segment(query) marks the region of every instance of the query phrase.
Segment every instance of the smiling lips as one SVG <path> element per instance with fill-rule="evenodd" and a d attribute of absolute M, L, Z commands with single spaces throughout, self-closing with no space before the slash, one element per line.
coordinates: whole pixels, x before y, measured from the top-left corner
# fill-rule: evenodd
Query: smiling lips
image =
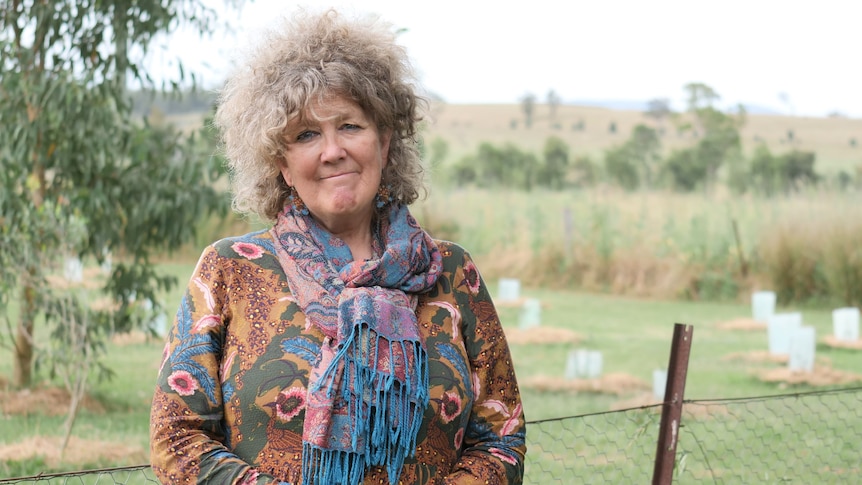
<path fill-rule="evenodd" d="M 320 180 L 332 179 L 349 175 L 353 174 L 357 174 L 357 172 L 353 171 L 349 172 L 343 172 L 321 177 Z"/>

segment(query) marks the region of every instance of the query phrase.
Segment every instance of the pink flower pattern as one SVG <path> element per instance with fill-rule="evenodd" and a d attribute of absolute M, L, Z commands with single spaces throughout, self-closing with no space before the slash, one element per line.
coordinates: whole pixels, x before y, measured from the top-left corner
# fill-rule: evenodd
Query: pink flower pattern
<path fill-rule="evenodd" d="M 517 462 L 515 458 L 503 452 L 497 448 L 489 448 L 490 453 L 494 456 L 503 461 L 512 465 L 515 465 Z"/>
<path fill-rule="evenodd" d="M 250 470 L 243 478 L 239 485 L 255 485 L 260 474 L 257 470 Z"/>
<path fill-rule="evenodd" d="M 454 447 L 459 450 L 461 446 L 463 441 L 464 433 L 464 428 L 460 428 L 456 433 L 455 437 L 454 438 Z"/>
<path fill-rule="evenodd" d="M 302 411 L 306 406 L 306 392 L 303 388 L 297 387 L 284 390 L 277 396 L 275 404 L 275 411 L 278 418 L 283 422 L 288 422 Z"/>
<path fill-rule="evenodd" d="M 199 384 L 189 372 L 180 370 L 176 370 L 167 379 L 170 388 L 182 396 L 191 396 L 199 388 Z"/>
<path fill-rule="evenodd" d="M 471 294 L 473 295 L 477 295 L 479 291 L 480 287 L 480 278 L 478 270 L 474 263 L 472 261 L 468 261 L 463 267 L 464 277 Z"/>
<path fill-rule="evenodd" d="M 440 415 L 444 423 L 449 423 L 460 414 L 462 406 L 461 400 L 459 396 L 456 392 L 448 391 L 443 395 L 440 407 Z"/>
<path fill-rule="evenodd" d="M 259 246 L 254 244 L 242 242 L 235 242 L 231 247 L 237 254 L 245 257 L 250 260 L 254 260 L 260 258 L 263 254 L 263 249 Z"/>

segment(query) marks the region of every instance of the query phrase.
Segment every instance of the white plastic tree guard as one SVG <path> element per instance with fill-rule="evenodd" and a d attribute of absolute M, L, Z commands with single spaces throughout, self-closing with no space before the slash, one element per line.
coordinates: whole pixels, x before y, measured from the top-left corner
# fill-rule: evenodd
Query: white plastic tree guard
<path fill-rule="evenodd" d="M 753 319 L 763 322 L 768 322 L 769 318 L 775 313 L 776 299 L 776 294 L 771 291 L 759 291 L 753 293 L 751 298 L 752 308 L 752 315 Z"/>
<path fill-rule="evenodd" d="M 833 321 L 833 333 L 836 339 L 841 341 L 854 342 L 859 340 L 860 314 L 859 308 L 851 307 L 834 309 L 832 313 Z"/>
<path fill-rule="evenodd" d="M 602 373 L 603 361 L 603 357 L 601 351 L 582 349 L 578 349 L 569 352 L 566 365 L 565 375 L 566 379 L 590 379 L 600 377 Z"/>
<path fill-rule="evenodd" d="M 521 308 L 519 327 L 523 330 L 533 328 L 539 326 L 541 322 L 541 302 L 537 299 L 530 298 L 525 300 Z"/>
<path fill-rule="evenodd" d="M 499 291 L 498 300 L 502 302 L 513 302 L 520 299 L 520 280 L 513 278 L 500 278 L 498 290 Z"/>
<path fill-rule="evenodd" d="M 792 332 L 798 329 L 802 326 L 802 314 L 798 312 L 784 313 L 773 314 L 768 320 L 768 343 L 769 353 L 775 355 L 786 355 L 790 353 L 790 340 Z"/>
<path fill-rule="evenodd" d="M 791 330 L 789 342 L 789 357 L 788 366 L 791 371 L 797 371 L 812 372 L 814 369 L 816 340 L 816 334 L 814 326 L 803 326 L 792 331 Z"/>

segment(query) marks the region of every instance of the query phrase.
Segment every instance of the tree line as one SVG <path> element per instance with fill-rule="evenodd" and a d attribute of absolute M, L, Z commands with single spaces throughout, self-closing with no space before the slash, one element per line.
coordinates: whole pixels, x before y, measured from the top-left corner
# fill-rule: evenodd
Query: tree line
<path fill-rule="evenodd" d="M 513 143 L 497 146 L 483 142 L 474 153 L 460 159 L 446 170 L 446 179 L 455 186 L 501 187 L 528 190 L 539 187 L 554 190 L 591 186 L 602 182 L 619 186 L 625 190 L 666 189 L 683 192 L 710 190 L 723 181 L 737 193 L 753 192 L 768 195 L 791 192 L 823 182 L 825 178 L 815 171 L 816 153 L 792 149 L 784 153 L 773 153 L 761 142 L 749 159 L 743 155 L 740 131 L 746 121 L 746 110 L 741 106 L 725 113 L 714 106 L 720 95 L 703 83 L 693 83 L 686 86 L 688 105 L 684 113 L 674 113 L 666 100 L 651 100 L 645 114 L 655 119 L 658 128 L 641 123 L 634 127 L 627 140 L 606 150 L 598 161 L 586 155 L 574 156 L 566 143 L 558 135 L 547 138 L 540 154 L 523 150 Z M 679 132 L 693 141 L 687 146 L 675 149 L 665 155 L 661 141 L 661 133 L 667 120 L 671 120 Z M 428 146 L 429 159 L 435 166 L 448 150 L 444 141 L 437 139 Z M 861 185 L 862 181 L 842 172 L 836 183 L 844 188 Z M 525 114 L 532 116 L 534 99 L 524 99 Z"/>

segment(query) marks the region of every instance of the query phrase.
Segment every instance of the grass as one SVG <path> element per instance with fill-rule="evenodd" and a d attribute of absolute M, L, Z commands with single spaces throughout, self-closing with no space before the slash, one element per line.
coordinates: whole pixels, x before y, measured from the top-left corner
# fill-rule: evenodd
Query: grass
<path fill-rule="evenodd" d="M 810 386 L 763 382 L 755 373 L 781 365 L 749 362 L 730 356 L 768 349 L 766 331 L 723 330 L 722 322 L 752 315 L 746 291 L 769 283 L 754 276 L 726 295 L 683 292 L 672 280 L 701 274 L 705 267 L 736 271 L 737 258 L 729 221 L 738 220 L 745 256 L 756 262 L 764 233 L 774 221 L 803 227 L 812 219 L 840 221 L 854 214 L 845 208 L 862 206 L 858 194 L 809 194 L 774 199 L 732 198 L 722 194 L 692 195 L 621 192 L 599 189 L 564 193 L 493 193 L 475 190 L 436 192 L 413 210 L 420 221 L 458 241 L 472 253 L 495 295 L 498 277 L 523 276 L 522 295 L 542 301 L 542 326 L 570 330 L 584 337 L 579 344 L 522 345 L 513 341 L 511 348 L 522 390 L 525 412 L 529 421 L 552 420 L 531 427 L 528 483 L 545 483 L 564 476 L 602 477 L 610 483 L 641 483 L 650 479 L 658 417 L 655 408 L 606 413 L 631 397 L 592 392 L 546 392 L 525 385 L 536 376 L 563 379 L 568 352 L 580 348 L 602 351 L 605 374 L 622 373 L 650 384 L 653 369 L 666 367 L 674 322 L 694 325 L 693 343 L 685 398 L 697 400 L 742 398 L 812 390 Z M 728 483 L 771 482 L 781 478 L 764 472 L 785 468 L 785 458 L 772 451 L 802 445 L 815 454 L 838 448 L 838 463 L 856 463 L 846 443 L 855 443 L 860 420 L 858 403 L 824 401 L 810 405 L 781 407 L 783 399 L 761 404 L 715 404 L 714 409 L 730 409 L 730 413 L 690 418 L 680 436 L 680 467 L 687 483 L 710 480 L 717 472 Z M 162 350 L 162 342 L 141 341 L 109 345 L 104 362 L 116 372 L 115 380 L 93 384 L 92 395 L 104 406 L 104 412 L 82 411 L 74 432 L 78 438 L 135 446 L 140 452 L 86 463 L 47 464 L 44 459 L 0 461 L 0 476 L 18 476 L 46 472 L 138 464 L 146 461 L 150 399 Z M 35 413 L 27 416 L 5 415 L 0 421 L 0 445 L 11 445 L 39 435 L 60 435 L 64 418 Z M 176 276 L 179 286 L 164 295 L 164 305 L 172 315 L 191 273 L 198 250 L 187 250 L 178 259 L 161 262 L 159 271 Z M 815 326 L 818 339 L 831 333 L 831 302 L 817 301 L 801 305 L 780 304 L 777 311 L 801 311 L 806 325 Z M 860 372 L 861 353 L 818 346 L 818 357 L 839 371 Z M 786 473 L 804 482 L 837 483 L 835 472 L 816 468 L 811 473 L 791 467 Z M 501 305 L 498 309 L 505 329 L 518 328 L 520 309 Z M 0 358 L 0 376 L 11 374 L 11 351 Z M 222 236 L 223 224 L 215 224 L 208 241 Z M 830 430 L 832 441 L 808 430 Z M 581 268 L 582 275 L 576 280 L 569 268 Z M 817 455 L 820 463 L 837 463 L 831 458 Z M 233 224 L 231 234 L 243 231 Z M 717 457 L 735 457 L 724 463 Z M 585 415 L 577 419 L 553 420 Z"/>
<path fill-rule="evenodd" d="M 767 349 L 766 332 L 721 330 L 719 323 L 751 314 L 747 304 L 728 302 L 663 301 L 527 287 L 521 293 L 543 301 L 542 326 L 570 329 L 586 338 L 580 345 L 511 345 L 514 362 L 522 382 L 539 375 L 562 378 L 568 351 L 580 347 L 602 351 L 604 358 L 604 373 L 626 373 L 650 383 L 652 369 L 666 367 L 674 322 L 694 325 L 693 344 L 685 397 L 696 400 L 782 394 L 792 390 L 808 390 L 805 386 L 791 388 L 762 382 L 752 374 L 759 366 L 724 359 L 732 353 Z M 541 473 L 564 473 L 571 463 L 558 464 L 554 460 L 572 454 L 610 480 L 628 480 L 642 472 L 622 464 L 633 460 L 642 467 L 651 465 L 658 417 L 652 410 L 636 410 L 562 421 L 562 429 L 553 428 L 546 433 L 571 433 L 571 440 L 559 443 L 555 437 L 537 444 L 536 461 L 529 466 L 546 469 Z M 149 403 L 163 344 L 151 341 L 109 346 L 105 362 L 117 372 L 115 380 L 94 384 L 93 395 L 105 406 L 105 413 L 82 412 L 75 429 L 76 436 L 93 440 L 137 445 L 142 451 L 147 449 Z M 609 411 L 621 397 L 596 393 L 541 392 L 521 385 L 527 420 L 535 421 Z M 30 436 L 59 434 L 63 418 L 35 414 L 25 417 L 11 415 L 0 421 L 0 444 L 16 443 Z M 754 419 L 758 415 L 749 413 L 746 432 L 762 437 L 763 442 L 785 442 L 792 439 L 788 432 L 774 433 L 774 423 Z M 852 352 L 830 350 L 821 346 L 817 355 L 828 358 L 836 369 L 859 370 L 860 355 Z M 793 308 L 802 311 L 805 323 L 816 327 L 818 337 L 831 333 L 831 315 L 827 309 Z M 51 471 L 39 458 L 30 463 L 8 462 L 0 466 L 0 477 Z M 505 329 L 518 327 L 519 309 L 500 305 L 499 312 Z M 194 268 L 189 262 L 162 265 L 162 271 L 188 276 Z M 85 465 L 95 467 L 138 464 L 145 458 L 139 455 L 115 462 L 97 461 Z M 178 305 L 180 288 L 165 297 L 168 308 Z M 52 470 L 81 470 L 82 464 L 66 464 Z M 10 363 L 8 358 L 0 362 L 0 373 L 8 375 Z M 729 445 L 719 438 L 718 450 Z M 572 449 L 572 441 L 585 442 Z M 488 281 L 495 293 L 495 281 Z M 713 424 L 706 423 L 711 433 Z"/>

